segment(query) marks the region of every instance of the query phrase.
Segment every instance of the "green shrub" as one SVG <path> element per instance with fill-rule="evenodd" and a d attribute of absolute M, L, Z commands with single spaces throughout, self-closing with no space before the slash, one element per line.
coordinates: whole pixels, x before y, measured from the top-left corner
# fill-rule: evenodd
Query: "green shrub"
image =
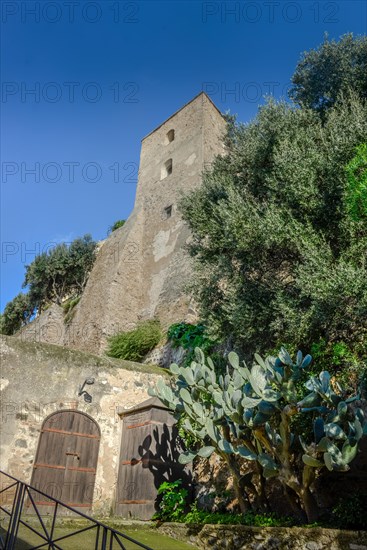
<path fill-rule="evenodd" d="M 159 505 L 159 511 L 153 517 L 153 519 L 157 519 L 165 521 L 182 521 L 186 507 L 187 507 L 186 501 L 188 494 L 188 490 L 182 487 L 182 480 L 177 480 L 173 482 L 164 482 L 160 485 L 157 494 L 163 496 Z"/>
<path fill-rule="evenodd" d="M 167 332 L 167 337 L 171 342 L 174 347 L 183 347 L 184 349 L 188 349 L 194 347 L 201 347 L 202 344 L 208 340 L 205 331 L 205 326 L 202 324 L 198 324 L 196 325 L 182 322 L 178 323 L 172 324 L 169 328 Z"/>
<path fill-rule="evenodd" d="M 324 370 L 329 370 L 330 374 L 336 377 L 338 381 L 342 386 L 350 391 L 358 391 L 358 386 L 363 375 L 366 371 L 367 363 L 367 357 L 366 350 L 356 348 L 352 349 L 345 341 L 331 342 L 326 342 L 325 338 L 321 338 L 311 345 L 311 353 L 318 367 L 310 370 L 315 375 Z"/>
<path fill-rule="evenodd" d="M 160 507 L 160 511 L 152 518 L 167 521 L 173 521 L 190 524 L 212 524 L 235 525 L 242 525 L 262 527 L 288 527 L 295 524 L 294 519 L 289 517 L 276 517 L 274 513 L 262 514 L 256 514 L 249 512 L 245 514 L 241 514 L 228 512 L 209 512 L 204 510 L 200 510 L 195 501 L 190 507 L 190 511 L 185 515 L 187 492 L 184 488 L 179 488 L 181 484 L 181 480 L 171 483 L 164 482 L 159 488 L 158 494 L 164 494 Z"/>
<path fill-rule="evenodd" d="M 208 512 L 198 509 L 196 502 L 191 506 L 191 510 L 183 519 L 184 523 L 205 524 L 212 524 L 243 525 L 261 527 L 288 527 L 294 525 L 295 523 L 294 519 L 289 517 L 276 517 L 273 513 L 265 514 L 255 514 L 251 512 L 244 514 L 238 514 L 226 512 Z"/>
<path fill-rule="evenodd" d="M 167 332 L 167 338 L 174 348 L 182 347 L 183 349 L 187 351 L 183 361 L 183 365 L 189 365 L 194 360 L 195 356 L 194 351 L 196 347 L 200 347 L 205 353 L 211 352 L 211 356 L 213 356 L 213 348 L 217 342 L 210 338 L 207 332 L 205 325 L 201 324 L 193 324 L 182 322 L 173 324 L 170 326 Z"/>
<path fill-rule="evenodd" d="M 109 227 L 107 233 L 108 235 L 111 234 L 111 233 L 124 225 L 126 220 L 117 220 L 115 223 L 110 226 Z"/>
<path fill-rule="evenodd" d="M 107 355 L 117 358 L 134 361 L 139 361 L 158 344 L 162 336 L 159 320 L 149 320 L 141 323 L 132 331 L 118 333 L 110 338 L 108 342 L 109 346 L 107 351 Z"/>

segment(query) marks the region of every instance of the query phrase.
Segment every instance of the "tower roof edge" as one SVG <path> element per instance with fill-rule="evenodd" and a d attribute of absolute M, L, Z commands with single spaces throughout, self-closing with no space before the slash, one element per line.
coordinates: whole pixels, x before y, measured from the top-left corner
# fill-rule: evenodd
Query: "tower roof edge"
<path fill-rule="evenodd" d="M 156 131 L 167 122 L 190 104 L 196 100 L 201 96 L 202 96 L 209 100 L 209 101 L 219 114 L 223 117 L 223 114 L 218 108 L 212 100 L 205 92 L 201 91 L 189 101 L 186 103 L 166 119 L 151 131 L 142 138 L 141 141 L 143 141 L 152 134 Z"/>

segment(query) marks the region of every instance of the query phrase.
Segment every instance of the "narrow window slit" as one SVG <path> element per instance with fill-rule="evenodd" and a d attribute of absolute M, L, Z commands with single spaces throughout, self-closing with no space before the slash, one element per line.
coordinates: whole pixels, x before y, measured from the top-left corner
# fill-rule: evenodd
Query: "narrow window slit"
<path fill-rule="evenodd" d="M 172 159 L 168 159 L 164 164 L 161 169 L 161 180 L 172 174 Z"/>
<path fill-rule="evenodd" d="M 172 215 L 172 205 L 165 207 L 164 210 L 164 219 L 169 219 Z"/>
<path fill-rule="evenodd" d="M 175 133 L 174 129 L 171 129 L 166 135 L 166 144 L 171 143 L 175 138 Z"/>

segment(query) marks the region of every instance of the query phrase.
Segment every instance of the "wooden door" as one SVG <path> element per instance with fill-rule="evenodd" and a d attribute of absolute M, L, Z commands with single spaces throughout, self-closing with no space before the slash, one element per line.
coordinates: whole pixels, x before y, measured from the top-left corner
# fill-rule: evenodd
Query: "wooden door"
<path fill-rule="evenodd" d="M 31 485 L 37 489 L 65 503 L 86 513 L 90 510 L 92 504 L 100 438 L 100 431 L 96 422 L 87 414 L 73 410 L 66 410 L 51 414 L 44 422 L 41 431 L 36 458 L 33 468 Z M 33 496 L 41 513 L 49 513 L 53 503 L 35 492 Z"/>
<path fill-rule="evenodd" d="M 130 414 L 126 414 L 123 418 L 122 434 L 117 491 L 116 514 L 123 517 L 149 520 L 157 510 L 157 491 L 162 481 L 173 481 L 180 478 L 186 485 L 192 477 L 189 468 L 177 463 L 180 450 L 177 441 L 178 435 L 173 416 L 167 409 L 153 407 L 134 411 Z"/>

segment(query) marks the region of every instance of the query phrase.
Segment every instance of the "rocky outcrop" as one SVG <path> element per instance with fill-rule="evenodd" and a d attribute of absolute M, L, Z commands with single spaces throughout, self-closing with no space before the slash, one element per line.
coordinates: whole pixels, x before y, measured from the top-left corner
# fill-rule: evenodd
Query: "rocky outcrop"
<path fill-rule="evenodd" d="M 164 328 L 177 321 L 192 320 L 196 314 L 185 288 L 191 273 L 191 261 L 185 249 L 190 234 L 178 211 L 178 202 L 184 194 L 200 186 L 202 173 L 211 163 L 215 156 L 224 152 L 222 140 L 226 126 L 224 118 L 208 97 L 202 92 L 143 139 L 142 143 L 138 183 L 134 209 L 124 226 L 111 234 L 100 246 L 95 263 L 80 301 L 76 307 L 71 321 L 66 324 L 60 312 L 53 308 L 43 313 L 37 321 L 20 332 L 24 338 L 38 341 L 51 342 L 99 354 L 105 349 L 107 337 L 119 331 L 130 330 L 141 320 L 155 318 L 160 320 Z"/>

